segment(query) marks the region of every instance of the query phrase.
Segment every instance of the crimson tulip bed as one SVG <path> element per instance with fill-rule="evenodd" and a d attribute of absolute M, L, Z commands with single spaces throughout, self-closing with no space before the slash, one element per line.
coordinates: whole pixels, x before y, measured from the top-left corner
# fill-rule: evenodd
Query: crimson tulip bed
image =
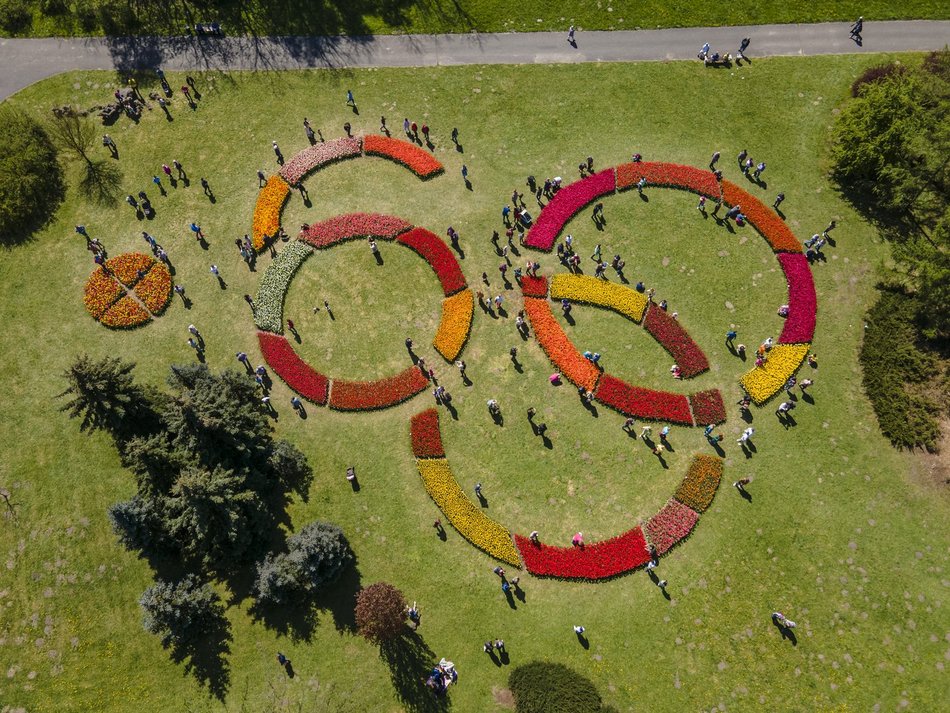
<path fill-rule="evenodd" d="M 416 227 L 396 237 L 397 242 L 411 248 L 429 263 L 441 283 L 445 296 L 450 296 L 466 287 L 467 283 L 457 259 L 442 239 L 431 232 L 423 228 Z"/>
<path fill-rule="evenodd" d="M 363 150 L 366 155 L 373 155 L 387 158 L 401 164 L 423 179 L 429 179 L 442 173 L 444 169 L 442 164 L 430 154 L 414 144 L 401 140 L 379 135 L 368 135 L 363 138 Z"/>
<path fill-rule="evenodd" d="M 610 168 L 582 179 L 559 190 L 544 208 L 525 238 L 525 245 L 545 251 L 551 250 L 557 237 L 567 222 L 581 209 L 598 198 L 614 191 L 616 185 L 614 168 Z"/>
<path fill-rule="evenodd" d="M 352 381 L 337 379 L 331 380 L 329 403 L 331 409 L 346 411 L 375 410 L 386 408 L 400 403 L 425 390 L 428 385 L 428 379 L 417 366 L 411 366 L 398 374 L 374 381 Z"/>
<path fill-rule="evenodd" d="M 697 523 L 700 517 L 698 513 L 672 497 L 661 510 L 644 524 L 644 531 L 649 541 L 657 550 L 658 554 L 662 555 L 689 535 Z"/>
<path fill-rule="evenodd" d="M 417 458 L 441 458 L 445 455 L 440 432 L 438 413 L 435 408 L 430 408 L 412 417 L 410 425 L 410 431 L 413 455 Z"/>
<path fill-rule="evenodd" d="M 389 240 L 412 228 L 411 223 L 393 216 L 371 213 L 353 213 L 338 216 L 310 225 L 300 234 L 300 239 L 317 248 L 326 248 L 344 241 L 373 237 L 379 239 Z"/>
<path fill-rule="evenodd" d="M 644 322 L 645 329 L 669 352 L 680 369 L 682 378 L 691 378 L 710 369 L 706 356 L 677 320 L 673 319 L 669 314 L 654 303 L 650 302 Z"/>
<path fill-rule="evenodd" d="M 260 348 L 267 363 L 292 389 L 315 404 L 326 405 L 328 396 L 329 379 L 315 370 L 300 358 L 285 337 L 267 332 L 259 331 L 258 335 Z"/>
<path fill-rule="evenodd" d="M 650 557 L 642 529 L 638 526 L 620 535 L 604 541 L 588 544 L 581 547 L 557 547 L 541 543 L 536 545 L 527 537 L 515 534 L 514 539 L 526 570 L 534 575 L 581 580 L 600 580 L 616 576 L 643 566 L 649 561 Z"/>
<path fill-rule="evenodd" d="M 778 257 L 786 277 L 789 292 L 788 301 L 789 312 L 778 343 L 790 344 L 809 343 L 813 339 L 817 315 L 817 300 L 812 272 L 805 256 L 799 253 L 780 253 Z"/>
<path fill-rule="evenodd" d="M 713 389 L 694 393 L 689 396 L 689 401 L 694 421 L 697 426 L 703 426 L 722 423 L 726 420 L 726 412 L 721 393 L 718 389 Z"/>
<path fill-rule="evenodd" d="M 693 422 L 687 397 L 683 395 L 660 391 L 631 385 L 609 374 L 603 374 L 594 393 L 595 399 L 625 415 L 644 419 L 665 421 L 671 423 L 692 426 Z"/>

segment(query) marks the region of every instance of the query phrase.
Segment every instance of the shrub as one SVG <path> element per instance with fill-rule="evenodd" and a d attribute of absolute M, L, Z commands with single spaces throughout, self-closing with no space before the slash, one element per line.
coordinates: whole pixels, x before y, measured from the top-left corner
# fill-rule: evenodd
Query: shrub
<path fill-rule="evenodd" d="M 203 584 L 192 574 L 177 582 L 159 581 L 144 592 L 140 599 L 140 604 L 144 612 L 143 625 L 146 630 L 161 637 L 163 646 L 184 646 L 202 639 L 209 633 L 227 626 L 224 616 L 224 608 L 218 595 L 207 583 Z"/>
<path fill-rule="evenodd" d="M 37 122 L 25 115 L 11 110 L 5 110 L 0 113 L 0 243 L 13 244 L 23 241 L 48 221 L 63 198 L 65 189 L 57 157 L 57 152 L 48 134 Z M 0 25 L 2 21 L 4 4 L 0 1 Z"/>
<path fill-rule="evenodd" d="M 515 668 L 509 677 L 508 685 L 513 694 L 517 713 L 593 713 L 603 710 L 603 702 L 593 682 L 563 664 L 535 661 Z"/>
<path fill-rule="evenodd" d="M 0 0 L 0 28 L 14 35 L 18 33 L 22 32 L 30 27 L 32 21 L 32 17 L 29 8 L 23 0 Z"/>
<path fill-rule="evenodd" d="M 904 75 L 907 71 L 906 66 L 895 61 L 882 64 L 867 68 L 851 85 L 851 93 L 852 97 L 859 97 L 866 85 L 884 81 L 892 77 Z"/>
<path fill-rule="evenodd" d="M 399 589 L 385 582 L 379 582 L 363 589 L 358 593 L 355 614 L 358 633 L 374 643 L 382 643 L 397 638 L 404 630 L 406 615 L 406 603 L 403 595 Z"/>

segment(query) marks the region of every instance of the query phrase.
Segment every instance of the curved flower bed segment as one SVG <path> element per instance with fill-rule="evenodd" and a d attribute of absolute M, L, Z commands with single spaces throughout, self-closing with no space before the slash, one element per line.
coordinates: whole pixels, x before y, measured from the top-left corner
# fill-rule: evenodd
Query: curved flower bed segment
<path fill-rule="evenodd" d="M 304 149 L 296 154 L 280 168 L 279 173 L 286 182 L 293 186 L 297 185 L 301 179 L 313 171 L 331 163 L 360 155 L 361 145 L 359 138 L 344 137 L 339 139 L 318 143 Z"/>
<path fill-rule="evenodd" d="M 661 162 L 639 162 L 637 163 L 628 163 L 617 166 L 617 190 L 621 191 L 634 187 L 641 178 L 646 178 L 648 186 L 672 187 L 691 191 L 712 198 L 719 198 L 719 186 L 712 171 L 685 165 Z"/>
<path fill-rule="evenodd" d="M 393 406 L 406 400 L 426 389 L 428 385 L 428 380 L 418 367 L 412 366 L 398 374 L 375 381 L 353 381 L 333 379 L 331 383 L 329 402 L 330 408 L 343 411 L 377 410 Z"/>
<path fill-rule="evenodd" d="M 258 334 L 260 348 L 266 362 L 283 381 L 301 396 L 318 405 L 326 405 L 328 396 L 329 379 L 315 370 L 300 358 L 285 337 L 260 330 Z"/>
<path fill-rule="evenodd" d="M 691 394 L 689 400 L 695 424 L 700 426 L 723 423 L 726 419 L 726 412 L 721 393 L 716 388 Z"/>
<path fill-rule="evenodd" d="M 429 179 L 441 173 L 444 169 L 443 165 L 431 155 L 414 144 L 401 140 L 379 135 L 368 135 L 363 138 L 363 150 L 366 155 L 372 155 L 384 157 L 401 164 L 423 179 Z"/>
<path fill-rule="evenodd" d="M 97 320 L 121 297 L 125 295 L 125 291 L 111 274 L 99 267 L 89 277 L 85 286 L 83 299 L 87 310 Z"/>
<path fill-rule="evenodd" d="M 590 391 L 594 391 L 601 372 L 577 350 L 553 315 L 547 300 L 540 298 L 524 297 L 524 307 L 537 341 L 554 365 L 564 377 L 576 385 Z"/>
<path fill-rule="evenodd" d="M 642 419 L 663 421 L 678 424 L 692 426 L 693 422 L 687 397 L 683 395 L 649 389 L 631 385 L 608 374 L 603 374 L 594 394 L 596 400 L 612 408 L 625 415 Z"/>
<path fill-rule="evenodd" d="M 455 529 L 471 543 L 491 556 L 515 567 L 521 567 L 521 562 L 511 538 L 510 532 L 503 526 L 490 518 L 466 496 L 458 484 L 445 458 L 436 459 L 418 459 L 416 463 L 428 493 Z"/>
<path fill-rule="evenodd" d="M 698 513 L 672 497 L 663 508 L 644 525 L 644 530 L 649 542 L 657 549 L 658 554 L 663 554 L 687 537 L 692 531 L 699 519 Z"/>
<path fill-rule="evenodd" d="M 382 239 L 392 239 L 411 228 L 411 224 L 397 217 L 371 213 L 354 213 L 336 216 L 321 222 L 312 224 L 300 234 L 300 239 L 317 248 L 325 248 L 347 240 L 371 237 Z"/>
<path fill-rule="evenodd" d="M 567 222 L 581 209 L 598 198 L 615 190 L 616 181 L 614 168 L 610 168 L 571 184 L 559 190 L 541 212 L 536 222 L 529 230 L 525 239 L 525 245 L 548 252 L 553 248 L 555 240 Z"/>
<path fill-rule="evenodd" d="M 587 544 L 583 547 L 554 547 L 543 543 L 536 545 L 529 538 L 516 534 L 514 538 L 526 570 L 535 575 L 569 579 L 596 580 L 609 578 L 644 566 L 650 559 L 642 529 L 638 526 L 616 537 L 600 542 Z"/>
<path fill-rule="evenodd" d="M 643 319 L 643 314 L 647 307 L 647 299 L 643 294 L 624 285 L 609 282 L 586 275 L 557 273 L 551 278 L 551 299 L 566 299 L 570 301 L 589 304 L 610 309 L 621 314 L 638 323 Z"/>
<path fill-rule="evenodd" d="M 779 344 L 807 343 L 813 340 L 817 314 L 817 300 L 812 272 L 804 255 L 800 253 L 781 253 L 776 256 L 781 264 L 787 280 L 789 293 L 788 300 L 789 312 L 779 340 Z"/>
<path fill-rule="evenodd" d="M 306 243 L 295 240 L 286 244 L 264 273 L 259 285 L 254 314 L 255 323 L 259 329 L 277 334 L 283 334 L 283 323 L 282 318 L 284 301 L 291 281 L 301 265 L 313 252 L 313 248 Z"/>
<path fill-rule="evenodd" d="M 410 431 L 413 455 L 417 458 L 441 458 L 445 455 L 440 432 L 438 412 L 435 408 L 430 408 L 412 417 L 410 424 Z"/>
<path fill-rule="evenodd" d="M 671 355 L 680 368 L 682 378 L 691 378 L 709 369 L 709 364 L 706 356 L 677 320 L 673 319 L 666 311 L 651 303 L 647 311 L 644 327 Z"/>
<path fill-rule="evenodd" d="M 102 314 L 99 320 L 101 324 L 111 328 L 129 328 L 138 326 L 152 319 L 149 313 L 138 301 L 126 294 Z"/>
<path fill-rule="evenodd" d="M 172 291 L 172 279 L 168 268 L 164 263 L 155 262 L 151 268 L 138 282 L 134 288 L 134 292 L 148 310 L 156 316 L 162 313 L 169 303 Z"/>
<path fill-rule="evenodd" d="M 470 334 L 474 313 L 474 298 L 471 290 L 466 289 L 451 296 L 443 299 L 442 315 L 441 320 L 433 341 L 433 346 L 447 361 L 451 362 L 455 360 L 461 352 Z"/>
<path fill-rule="evenodd" d="M 741 205 L 742 213 L 747 216 L 748 221 L 762 236 L 770 245 L 775 252 L 802 252 L 803 247 L 785 223 L 779 218 L 777 214 L 756 198 L 732 182 L 723 179 L 723 201 L 730 206 Z"/>
<path fill-rule="evenodd" d="M 108 259 L 105 264 L 107 270 L 126 287 L 132 287 L 139 281 L 139 270 L 147 271 L 156 263 L 155 259 L 143 253 L 132 252 L 120 254 Z"/>
<path fill-rule="evenodd" d="M 770 351 L 764 365 L 754 368 L 741 377 L 740 383 L 756 404 L 760 405 L 766 402 L 782 389 L 786 382 L 795 372 L 801 364 L 808 352 L 811 345 L 777 344 Z"/>
<path fill-rule="evenodd" d="M 288 198 L 290 188 L 280 175 L 275 174 L 268 179 L 265 185 L 259 192 L 253 217 L 252 232 L 252 246 L 258 251 L 263 249 L 267 240 L 277 234 L 281 225 L 280 219 L 283 208 Z"/>
<path fill-rule="evenodd" d="M 723 469 L 723 462 L 721 458 L 702 454 L 694 456 L 686 475 L 674 495 L 675 499 L 684 505 L 699 513 L 705 512 L 711 503 L 719 487 Z"/>
<path fill-rule="evenodd" d="M 429 263 L 440 281 L 445 295 L 449 296 L 465 288 L 467 284 L 458 262 L 449 248 L 442 239 L 431 232 L 423 228 L 416 227 L 396 237 L 397 242 L 407 246 L 416 252 Z"/>

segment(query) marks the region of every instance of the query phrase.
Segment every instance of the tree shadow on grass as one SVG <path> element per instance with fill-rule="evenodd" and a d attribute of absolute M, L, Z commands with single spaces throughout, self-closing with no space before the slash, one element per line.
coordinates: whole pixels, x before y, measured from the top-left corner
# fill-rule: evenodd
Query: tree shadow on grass
<path fill-rule="evenodd" d="M 417 632 L 407 630 L 404 634 L 394 640 L 381 644 L 380 655 L 389 667 L 392 681 L 397 694 L 405 709 L 411 713 L 436 713 L 449 710 L 449 702 L 447 698 L 435 696 L 425 685 L 425 680 L 429 672 L 438 660 L 433 652 Z"/>
<path fill-rule="evenodd" d="M 171 645 L 171 660 L 177 664 L 184 663 L 184 672 L 192 676 L 216 698 L 223 702 L 230 684 L 230 666 L 226 656 L 230 653 L 230 643 L 233 639 L 228 620 L 221 615 L 203 634 L 200 639 L 186 644 Z"/>
<path fill-rule="evenodd" d="M 79 191 L 84 197 L 98 205 L 110 207 L 117 205 L 121 190 L 123 175 L 119 167 L 105 159 L 89 161 L 85 166 L 79 185 Z"/>

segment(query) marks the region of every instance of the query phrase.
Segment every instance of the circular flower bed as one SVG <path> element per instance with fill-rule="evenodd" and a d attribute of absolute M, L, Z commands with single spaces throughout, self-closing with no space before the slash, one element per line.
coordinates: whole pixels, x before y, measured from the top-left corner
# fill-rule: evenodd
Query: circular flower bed
<path fill-rule="evenodd" d="M 112 328 L 130 328 L 143 325 L 162 313 L 170 301 L 172 288 L 171 276 L 167 266 L 151 257 L 141 253 L 125 253 L 110 258 L 90 275 L 84 289 L 84 303 L 88 312 L 103 325 Z"/>

